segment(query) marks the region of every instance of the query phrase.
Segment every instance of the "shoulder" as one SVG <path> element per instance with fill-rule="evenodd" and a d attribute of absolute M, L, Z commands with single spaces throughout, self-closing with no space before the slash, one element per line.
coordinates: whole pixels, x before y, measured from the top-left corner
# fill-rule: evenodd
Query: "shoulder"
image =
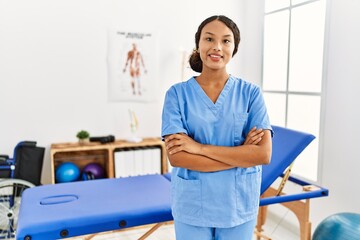
<path fill-rule="evenodd" d="M 244 80 L 238 77 L 231 76 L 230 79 L 234 82 L 235 88 L 239 88 L 243 90 L 244 91 L 256 92 L 260 92 L 261 91 L 260 86 L 257 85 L 257 84 L 250 82 L 246 80 Z"/>
<path fill-rule="evenodd" d="M 192 81 L 195 81 L 195 78 L 193 77 L 192 76 L 189 80 L 177 83 L 176 83 L 169 88 L 167 92 L 180 92 L 184 91 L 190 86 Z"/>

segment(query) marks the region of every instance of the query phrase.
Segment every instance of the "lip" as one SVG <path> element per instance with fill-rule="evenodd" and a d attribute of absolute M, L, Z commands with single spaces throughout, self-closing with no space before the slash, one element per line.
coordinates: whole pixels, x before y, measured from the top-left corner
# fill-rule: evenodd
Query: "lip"
<path fill-rule="evenodd" d="M 214 60 L 219 60 L 223 58 L 223 56 L 218 54 L 208 54 L 209 57 Z"/>

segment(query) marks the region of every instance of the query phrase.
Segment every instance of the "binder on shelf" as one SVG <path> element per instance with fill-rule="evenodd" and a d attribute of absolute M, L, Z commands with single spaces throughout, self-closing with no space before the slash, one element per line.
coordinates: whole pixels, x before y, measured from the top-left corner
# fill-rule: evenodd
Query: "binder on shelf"
<path fill-rule="evenodd" d="M 141 147 L 132 147 L 119 149 L 114 152 L 114 162 L 115 176 L 116 178 L 133 176 L 151 174 L 158 173 L 159 175 L 162 171 L 161 166 L 162 158 L 161 147 L 151 146 L 145 146 Z"/>

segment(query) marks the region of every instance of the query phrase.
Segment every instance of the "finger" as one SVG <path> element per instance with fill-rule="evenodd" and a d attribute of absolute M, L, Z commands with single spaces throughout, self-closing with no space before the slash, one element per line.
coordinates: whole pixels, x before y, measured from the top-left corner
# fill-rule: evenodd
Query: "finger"
<path fill-rule="evenodd" d="M 257 136 L 261 136 L 265 133 L 261 130 L 257 130 L 255 131 L 250 134 L 249 135 L 250 138 L 254 138 L 255 137 L 256 139 Z"/>
<path fill-rule="evenodd" d="M 261 143 L 262 138 L 260 138 L 262 137 L 258 138 L 252 142 L 253 145 L 257 145 L 260 141 Z"/>
<path fill-rule="evenodd" d="M 171 141 L 166 144 L 165 144 L 167 149 L 170 149 L 176 146 L 180 146 L 182 144 L 177 140 L 173 140 Z"/>
<path fill-rule="evenodd" d="M 248 137 L 251 136 L 254 134 L 255 130 L 256 129 L 251 129 L 246 136 L 246 138 L 250 138 Z"/>
<path fill-rule="evenodd" d="M 165 143 L 166 148 L 168 149 L 176 145 L 177 144 L 176 141 L 178 140 L 174 139 L 171 139 L 166 142 Z"/>
<path fill-rule="evenodd" d="M 252 140 L 254 136 L 255 137 L 256 137 L 256 133 L 257 134 L 255 129 L 250 132 L 248 134 L 245 139 L 245 140 L 244 144 L 248 144 L 250 142 L 254 140 Z"/>
<path fill-rule="evenodd" d="M 167 142 L 171 141 L 175 139 L 178 139 L 179 135 L 180 134 L 172 134 L 170 135 L 165 138 L 165 142 Z"/>
<path fill-rule="evenodd" d="M 181 146 L 176 146 L 168 150 L 168 153 L 171 155 L 176 153 L 182 151 L 182 150 Z"/>
<path fill-rule="evenodd" d="M 252 128 L 252 130 L 248 133 L 247 137 L 251 137 L 250 138 L 257 135 L 263 131 L 260 127 L 260 129 L 256 129 L 256 127 Z"/>
<path fill-rule="evenodd" d="M 247 135 L 245 139 L 244 144 L 249 144 L 249 143 L 251 140 L 251 136 L 249 135 Z"/>
<path fill-rule="evenodd" d="M 265 131 L 261 128 L 260 128 L 255 131 L 259 133 Z"/>
<path fill-rule="evenodd" d="M 264 135 L 264 132 L 262 131 L 258 133 L 254 136 L 253 137 L 253 138 L 256 137 L 254 138 L 261 137 Z"/>
<path fill-rule="evenodd" d="M 264 132 L 260 132 L 253 136 L 248 136 L 245 141 L 244 144 L 256 144 L 261 141 L 261 139 L 264 134 Z M 257 139 L 261 138 L 260 139 L 260 140 Z"/>
<path fill-rule="evenodd" d="M 254 127 L 249 131 L 248 136 L 254 134 L 256 131 L 257 130 L 256 127 Z"/>
<path fill-rule="evenodd" d="M 260 129 L 257 129 L 250 134 L 255 135 L 256 135 L 263 132 L 263 129 L 259 128 Z"/>
<path fill-rule="evenodd" d="M 257 140 L 258 138 L 262 138 L 262 137 L 264 134 L 264 132 L 260 132 L 262 133 L 259 133 L 256 135 L 252 137 L 251 138 L 251 142 L 253 142 Z"/>

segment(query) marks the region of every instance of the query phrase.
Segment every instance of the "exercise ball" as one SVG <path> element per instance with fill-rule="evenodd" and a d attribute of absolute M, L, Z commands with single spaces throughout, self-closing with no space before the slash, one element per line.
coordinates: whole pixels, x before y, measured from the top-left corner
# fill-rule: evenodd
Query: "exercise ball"
<path fill-rule="evenodd" d="M 57 183 L 62 183 L 75 181 L 79 179 L 80 174 L 80 170 L 78 166 L 71 162 L 66 162 L 62 163 L 56 168 L 55 179 Z"/>
<path fill-rule="evenodd" d="M 94 176 L 91 178 L 95 179 L 105 178 L 105 173 L 104 169 L 100 164 L 96 163 L 90 163 L 83 167 L 83 169 L 82 172 L 86 174 Z M 90 177 L 88 180 L 91 179 Z"/>
<path fill-rule="evenodd" d="M 338 213 L 330 216 L 324 219 L 317 227 L 314 232 L 312 240 L 360 240 L 360 214 L 356 213 L 349 213 Z"/>

